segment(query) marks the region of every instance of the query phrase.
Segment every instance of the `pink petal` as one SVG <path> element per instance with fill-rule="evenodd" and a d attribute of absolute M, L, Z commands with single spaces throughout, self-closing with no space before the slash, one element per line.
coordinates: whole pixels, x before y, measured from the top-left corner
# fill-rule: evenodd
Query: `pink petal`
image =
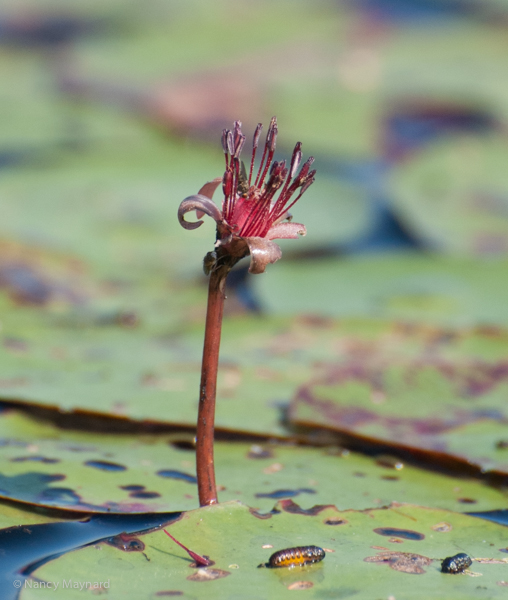
<path fill-rule="evenodd" d="M 217 222 L 222 220 L 222 214 L 212 200 L 206 196 L 197 194 L 199 195 L 190 196 L 182 201 L 178 210 L 178 218 L 181 225 L 186 229 L 190 230 L 198 228 L 203 222 L 202 220 L 195 222 L 188 222 L 184 220 L 184 215 L 189 212 L 195 210 L 198 216 L 198 218 L 206 214 L 213 218 Z"/>
<path fill-rule="evenodd" d="M 214 193 L 217 188 L 222 182 L 222 177 L 216 178 L 210 182 L 208 182 L 199 190 L 198 195 L 206 196 L 207 198 L 212 199 Z M 196 213 L 198 220 L 205 214 L 203 211 L 197 210 Z"/>
<path fill-rule="evenodd" d="M 250 263 L 249 272 L 253 274 L 259 274 L 264 272 L 267 265 L 275 262 L 281 258 L 282 252 L 279 246 L 275 243 L 264 238 L 254 237 L 246 237 L 248 238 L 243 238 L 248 246 L 251 258 Z"/>
<path fill-rule="evenodd" d="M 271 227 L 266 236 L 266 239 L 270 240 L 275 239 L 296 239 L 300 236 L 306 236 L 306 229 L 303 224 L 288 222 L 284 222 L 275 225 Z"/>

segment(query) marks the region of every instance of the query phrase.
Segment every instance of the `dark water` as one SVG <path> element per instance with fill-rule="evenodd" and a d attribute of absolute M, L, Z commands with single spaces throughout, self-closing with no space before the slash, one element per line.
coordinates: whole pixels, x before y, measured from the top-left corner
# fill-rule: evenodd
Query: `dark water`
<path fill-rule="evenodd" d="M 166 525 L 180 516 L 181 513 L 165 513 L 161 514 L 129 515 L 96 515 L 81 521 L 72 521 L 14 527 L 0 531 L 0 585 L 2 600 L 16 600 L 20 591 L 14 586 L 15 581 L 23 582 L 27 576 L 44 563 L 64 553 L 89 544 L 124 533 L 135 533 Z"/>
<path fill-rule="evenodd" d="M 480 512 L 470 512 L 465 514 L 467 514 L 494 522 L 501 525 L 508 526 L 508 509 L 501 509 L 499 510 L 488 511 Z"/>

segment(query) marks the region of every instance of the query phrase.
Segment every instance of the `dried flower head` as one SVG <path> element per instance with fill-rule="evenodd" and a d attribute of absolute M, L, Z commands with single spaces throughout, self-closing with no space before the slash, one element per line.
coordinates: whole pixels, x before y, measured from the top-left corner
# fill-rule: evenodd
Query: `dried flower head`
<path fill-rule="evenodd" d="M 314 181 L 315 170 L 311 170 L 314 157 L 309 158 L 296 175 L 302 159 L 301 142 L 296 143 L 289 167 L 285 162 L 273 161 L 278 130 L 276 118 L 274 116 L 270 123 L 260 164 L 257 174 L 253 179 L 254 166 L 262 125 L 258 124 L 254 134 L 249 175 L 240 157 L 246 139 L 241 130 L 241 121 L 235 121 L 233 130 L 223 130 L 222 143 L 227 167 L 223 176 L 205 184 L 196 195 L 186 198 L 180 205 L 178 212 L 180 224 L 187 229 L 194 229 L 200 226 L 204 221 L 188 222 L 183 218 L 186 213 L 195 210 L 199 220 L 205 213 L 217 222 L 216 250 L 205 257 L 205 272 L 224 266 L 229 269 L 240 259 L 250 254 L 251 259 L 249 271 L 256 274 L 264 272 L 267 264 L 276 262 L 281 256 L 281 249 L 272 239 L 295 239 L 306 234 L 305 225 L 291 222 L 290 209 Z M 211 199 L 216 189 L 222 183 L 224 196 L 221 211 Z"/>

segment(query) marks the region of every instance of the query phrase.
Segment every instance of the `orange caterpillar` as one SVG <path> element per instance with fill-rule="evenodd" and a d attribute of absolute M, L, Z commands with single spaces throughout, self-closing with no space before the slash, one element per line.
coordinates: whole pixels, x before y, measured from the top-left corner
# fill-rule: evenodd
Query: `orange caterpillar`
<path fill-rule="evenodd" d="M 292 568 L 296 566 L 305 566 L 323 560 L 325 556 L 325 551 L 321 548 L 316 546 L 310 545 L 311 546 L 297 547 L 281 550 L 273 554 L 269 559 L 268 563 L 259 565 L 259 567 L 275 568 L 279 568 L 283 567 Z"/>

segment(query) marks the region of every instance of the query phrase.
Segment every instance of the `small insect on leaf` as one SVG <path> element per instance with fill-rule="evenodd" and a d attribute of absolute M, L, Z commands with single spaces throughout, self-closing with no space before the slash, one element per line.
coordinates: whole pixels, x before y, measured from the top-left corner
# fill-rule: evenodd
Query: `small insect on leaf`
<path fill-rule="evenodd" d="M 451 557 L 448 557 L 443 560 L 441 564 L 441 569 L 443 573 L 457 574 L 465 571 L 472 564 L 472 560 L 467 554 L 463 553 L 459 553 Z"/>
<path fill-rule="evenodd" d="M 168 531 L 164 529 L 163 531 L 177 544 L 187 552 L 191 558 L 193 558 L 197 566 L 209 566 L 214 563 L 208 557 L 202 556 L 194 552 L 186 547 L 172 536 Z"/>
<path fill-rule="evenodd" d="M 297 547 L 281 550 L 271 555 L 267 564 L 259 564 L 258 568 L 264 567 L 269 568 L 280 568 L 284 567 L 289 568 L 293 568 L 297 566 L 303 566 L 318 562 L 324 559 L 326 553 L 322 548 L 313 545 L 302 547 Z"/>

